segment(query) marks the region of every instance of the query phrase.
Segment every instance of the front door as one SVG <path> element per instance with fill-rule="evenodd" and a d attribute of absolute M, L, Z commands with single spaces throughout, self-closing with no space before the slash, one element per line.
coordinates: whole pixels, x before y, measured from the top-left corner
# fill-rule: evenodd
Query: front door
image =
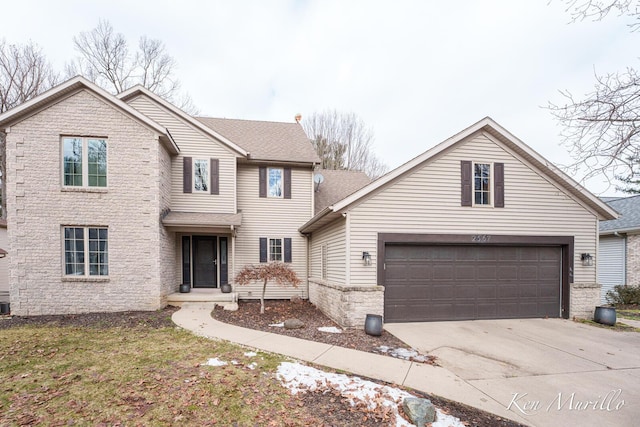
<path fill-rule="evenodd" d="M 201 288 L 213 288 L 217 287 L 217 236 L 193 236 L 193 286 Z"/>

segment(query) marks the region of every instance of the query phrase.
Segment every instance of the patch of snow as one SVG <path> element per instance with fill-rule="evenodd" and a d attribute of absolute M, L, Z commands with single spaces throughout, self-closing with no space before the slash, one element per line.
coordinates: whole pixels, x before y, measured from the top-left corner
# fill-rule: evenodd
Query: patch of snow
<path fill-rule="evenodd" d="M 248 352 L 245 352 L 244 355 L 246 357 L 253 357 L 257 356 L 257 353 L 252 351 Z"/>
<path fill-rule="evenodd" d="M 227 362 L 221 360 L 217 358 L 211 358 L 205 363 L 201 365 L 206 366 L 222 366 L 227 365 Z"/>
<path fill-rule="evenodd" d="M 257 363 L 255 362 L 252 363 L 246 366 L 250 369 L 253 370 L 257 367 Z"/>
<path fill-rule="evenodd" d="M 376 348 L 379 352 L 387 354 L 392 357 L 422 363 L 426 362 L 429 360 L 428 356 L 422 355 L 417 351 L 413 349 L 399 348 L 394 348 L 386 346 L 380 346 Z"/>
<path fill-rule="evenodd" d="M 366 405 L 370 409 L 376 409 L 378 405 L 389 408 L 395 417 L 397 427 L 407 427 L 414 426 L 398 414 L 398 408 L 405 397 L 415 397 L 405 391 L 400 389 L 382 385 L 356 377 L 350 377 L 343 374 L 329 373 L 297 363 L 287 362 L 282 362 L 277 369 L 277 377 L 285 387 L 289 389 L 292 394 L 303 393 L 307 391 L 327 391 L 334 390 L 338 392 L 354 406 L 359 403 Z M 437 422 L 431 423 L 432 427 L 464 427 L 464 425 L 458 418 L 445 414 L 436 408 Z"/>
<path fill-rule="evenodd" d="M 233 365 L 239 365 L 239 362 L 236 360 L 232 360 L 231 363 Z"/>
<path fill-rule="evenodd" d="M 318 331 L 330 333 L 338 333 L 336 334 L 342 333 L 342 330 L 338 328 L 334 327 L 317 327 Z"/>
<path fill-rule="evenodd" d="M 268 326 L 275 327 L 284 327 L 284 322 L 280 322 L 282 323 L 272 324 L 271 324 Z"/>

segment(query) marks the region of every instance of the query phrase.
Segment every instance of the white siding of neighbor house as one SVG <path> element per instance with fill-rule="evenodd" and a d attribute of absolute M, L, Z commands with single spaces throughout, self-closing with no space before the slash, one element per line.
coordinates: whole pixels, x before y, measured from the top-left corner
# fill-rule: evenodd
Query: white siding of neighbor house
<path fill-rule="evenodd" d="M 9 254 L 3 258 L 0 258 L 0 301 L 8 301 L 8 297 L 6 298 L 2 298 L 3 295 L 9 295 Z M 9 252 L 9 247 L 8 242 L 7 231 L 6 227 L 0 227 L 0 248 L 4 249 L 5 251 Z"/>
<path fill-rule="evenodd" d="M 327 245 L 327 276 L 324 280 L 336 284 L 346 284 L 346 222 L 342 217 L 336 221 L 330 224 L 318 231 L 313 233 L 310 252 L 311 262 L 311 266 L 310 277 L 317 279 L 322 279 L 322 246 Z"/>
<path fill-rule="evenodd" d="M 236 155 L 220 142 L 202 132 L 162 106 L 145 96 L 141 95 L 128 101 L 131 106 L 168 129 L 180 149 L 180 155 L 172 157 L 171 178 L 171 209 L 175 211 L 217 213 L 236 213 Z M 219 195 L 212 195 L 204 193 L 183 193 L 183 157 L 188 157 L 205 159 L 214 158 L 219 159 L 219 176 L 220 188 Z"/>
<path fill-rule="evenodd" d="M 483 134 L 477 134 L 458 144 L 389 185 L 349 211 L 351 276 L 348 285 L 361 286 L 376 284 L 377 242 L 377 233 L 409 233 L 575 236 L 574 259 L 575 283 L 595 283 L 595 266 L 583 267 L 580 261 L 581 252 L 596 254 L 598 221 L 596 215 L 574 200 L 559 187 L 550 182 L 498 143 Z M 461 159 L 485 163 L 504 162 L 505 208 L 483 207 L 461 207 L 460 163 Z M 364 266 L 361 261 L 363 250 L 372 254 L 372 266 Z"/>
<path fill-rule="evenodd" d="M 598 281 L 601 285 L 601 302 L 606 304 L 606 293 L 617 285 L 622 285 L 626 284 L 625 269 L 626 238 L 612 235 L 610 236 L 602 236 L 599 240 L 598 257 L 596 260 L 598 271 Z"/>
<path fill-rule="evenodd" d="M 297 288 L 287 287 L 280 287 L 275 284 L 267 284 L 266 298 L 276 299 L 281 298 L 289 298 L 293 295 L 299 295 L 304 298 L 308 298 L 307 279 L 307 239 L 298 232 L 298 228 L 310 219 L 313 192 L 312 169 L 292 168 L 291 199 L 277 198 L 259 198 L 259 169 L 257 165 L 238 164 L 238 208 L 242 213 L 242 225 L 238 227 L 235 242 L 235 271 L 229 271 L 230 282 L 245 265 L 259 265 L 259 238 L 292 238 L 292 267 L 302 282 Z M 239 298 L 252 299 L 260 297 L 262 284 L 256 284 L 241 286 L 235 285 L 233 290 L 239 292 Z"/>
<path fill-rule="evenodd" d="M 87 90 L 82 90 L 13 125 L 7 135 L 7 212 L 9 237 L 12 254 L 10 265 L 11 311 L 17 315 L 63 314 L 68 313 L 159 309 L 163 304 L 159 254 L 161 202 L 159 198 L 161 184 L 160 169 L 161 145 L 156 134 L 144 125 Z M 61 183 L 61 135 L 102 136 L 107 138 L 108 160 L 108 188 L 93 190 L 63 190 Z M 63 277 L 63 244 L 62 230 L 64 226 L 108 226 L 109 278 Z"/>

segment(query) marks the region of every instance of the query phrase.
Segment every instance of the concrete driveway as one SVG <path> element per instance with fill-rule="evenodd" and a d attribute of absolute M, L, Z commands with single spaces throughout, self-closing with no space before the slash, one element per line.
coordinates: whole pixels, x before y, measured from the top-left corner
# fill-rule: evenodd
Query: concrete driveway
<path fill-rule="evenodd" d="M 533 426 L 640 426 L 640 333 L 612 331 L 561 319 L 520 319 L 516 320 L 499 320 L 386 324 L 384 328 L 416 349 L 436 356 L 440 365 L 453 373 L 459 379 L 516 415 L 513 419 L 520 419 Z"/>

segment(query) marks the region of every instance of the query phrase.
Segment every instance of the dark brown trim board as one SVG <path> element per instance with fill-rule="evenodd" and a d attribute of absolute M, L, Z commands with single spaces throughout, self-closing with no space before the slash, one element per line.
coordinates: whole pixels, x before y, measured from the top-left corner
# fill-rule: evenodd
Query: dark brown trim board
<path fill-rule="evenodd" d="M 515 235 L 469 234 L 422 234 L 400 233 L 378 233 L 377 280 L 379 285 L 385 285 L 385 256 L 386 246 L 395 244 L 436 245 L 459 245 L 482 246 L 561 246 L 562 252 L 561 315 L 565 319 L 569 318 L 570 298 L 570 285 L 573 281 L 574 236 L 537 236 Z"/>

